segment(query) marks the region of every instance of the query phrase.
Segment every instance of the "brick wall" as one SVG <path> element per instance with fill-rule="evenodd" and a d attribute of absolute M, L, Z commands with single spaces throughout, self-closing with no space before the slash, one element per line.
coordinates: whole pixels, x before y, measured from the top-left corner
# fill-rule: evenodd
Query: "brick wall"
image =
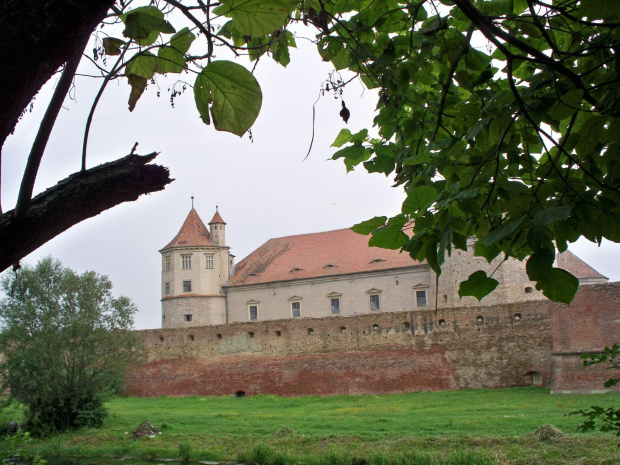
<path fill-rule="evenodd" d="M 581 355 L 587 352 L 596 352 L 615 343 L 620 343 L 620 283 L 582 286 L 571 305 L 550 303 L 550 310 L 553 344 L 554 367 L 553 372 L 553 392 L 597 392 L 603 390 L 603 382 L 608 378 L 620 376 L 620 372 L 607 371 L 603 365 L 584 367 Z"/>
<path fill-rule="evenodd" d="M 599 349 L 614 342 L 620 333 L 617 326 L 620 316 L 620 284 L 608 284 L 582 287 L 571 307 L 540 301 L 501 305 L 359 315 L 350 317 L 308 318 L 175 329 L 140 331 L 149 352 L 149 361 L 129 374 L 126 393 L 135 396 L 232 395 L 241 390 L 247 395 L 264 394 L 288 395 L 376 394 L 428 390 L 496 388 L 532 384 L 532 372 L 540 373 L 541 384 L 559 392 L 599 390 L 607 375 L 597 367 L 584 372 L 575 351 Z"/>

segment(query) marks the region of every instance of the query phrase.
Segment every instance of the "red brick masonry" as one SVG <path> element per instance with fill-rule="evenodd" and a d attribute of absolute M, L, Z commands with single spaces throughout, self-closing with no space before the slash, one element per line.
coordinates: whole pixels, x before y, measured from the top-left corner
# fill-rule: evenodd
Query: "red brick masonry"
<path fill-rule="evenodd" d="M 286 396 L 356 394 L 378 394 L 427 390 L 493 388 L 528 385 L 534 381 L 533 372 L 540 373 L 541 383 L 556 392 L 589 392 L 601 390 L 603 382 L 612 375 L 601 367 L 584 368 L 579 357 L 582 352 L 600 350 L 607 345 L 620 342 L 620 283 L 582 286 L 570 307 L 545 301 L 496 306 L 369 314 L 352 317 L 284 320 L 177 329 L 140 331 L 150 354 L 148 362 L 130 372 L 125 393 L 136 396 L 233 395 L 240 390 L 248 395 L 273 394 Z"/>

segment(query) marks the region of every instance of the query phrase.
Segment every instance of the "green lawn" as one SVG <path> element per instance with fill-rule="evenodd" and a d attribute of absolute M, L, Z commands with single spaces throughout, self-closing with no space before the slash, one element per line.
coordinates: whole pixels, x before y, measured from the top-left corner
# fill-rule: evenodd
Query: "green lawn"
<path fill-rule="evenodd" d="M 291 462 L 316 463 L 320 462 L 357 464 L 369 459 L 380 464 L 392 463 L 483 464 L 620 464 L 620 451 L 616 452 L 617 438 L 610 434 L 593 433 L 585 434 L 575 431 L 581 418 L 564 414 L 594 404 L 610 406 L 620 404 L 620 394 L 589 396 L 550 395 L 548 391 L 540 388 L 514 388 L 499 390 L 453 391 L 434 393 L 412 393 L 395 395 L 281 398 L 272 396 L 260 396 L 245 398 L 220 397 L 202 398 L 119 398 L 107 403 L 110 413 L 103 429 L 68 433 L 32 442 L 30 447 L 44 454 L 65 454 L 83 456 L 111 455 L 158 458 L 178 456 L 178 442 L 188 443 L 193 458 L 207 460 L 231 460 L 242 459 L 274 464 Z M 163 431 L 158 437 L 133 440 L 127 435 L 142 421 L 150 421 Z M 531 435 L 542 424 L 552 424 L 564 432 L 565 437 L 553 442 L 540 442 Z"/>

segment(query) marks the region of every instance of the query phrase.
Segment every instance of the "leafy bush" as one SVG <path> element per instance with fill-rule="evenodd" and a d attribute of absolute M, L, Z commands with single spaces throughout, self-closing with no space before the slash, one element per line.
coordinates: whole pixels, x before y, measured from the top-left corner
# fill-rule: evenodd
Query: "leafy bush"
<path fill-rule="evenodd" d="M 12 398 L 25 406 L 24 427 L 33 433 L 41 434 L 68 429 L 100 427 L 107 413 L 103 403 L 106 398 L 117 393 L 123 382 L 128 363 L 139 361 L 142 353 L 137 336 L 130 331 L 136 307 L 125 297 L 113 298 L 111 294 L 112 285 L 108 278 L 89 271 L 80 275 L 65 267 L 58 261 L 48 257 L 40 261 L 35 267 L 25 266 L 17 272 L 5 276 L 0 285 L 8 297 L 0 300 L 0 318 L 2 325 L 0 336 L 0 350 L 4 355 L 0 370 L 4 374 L 1 387 Z"/>

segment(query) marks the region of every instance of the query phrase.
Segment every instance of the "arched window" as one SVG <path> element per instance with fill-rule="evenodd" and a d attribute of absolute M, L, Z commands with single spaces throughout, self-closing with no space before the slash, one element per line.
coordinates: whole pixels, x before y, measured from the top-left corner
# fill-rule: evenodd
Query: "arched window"
<path fill-rule="evenodd" d="M 307 328 L 307 334 L 309 335 L 313 335 L 314 333 L 314 329 L 312 328 Z"/>

